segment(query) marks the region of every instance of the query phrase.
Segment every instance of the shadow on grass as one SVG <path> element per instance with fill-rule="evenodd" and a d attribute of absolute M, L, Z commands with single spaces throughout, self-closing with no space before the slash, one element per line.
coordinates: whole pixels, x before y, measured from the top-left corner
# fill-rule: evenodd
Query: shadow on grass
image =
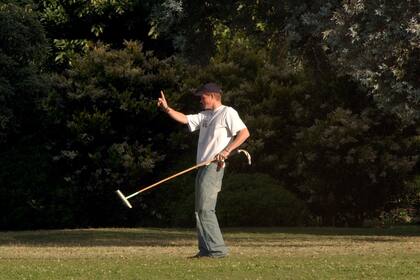
<path fill-rule="evenodd" d="M 150 229 L 125 229 L 85 229 L 63 230 L 46 230 L 32 231 L 6 232 L 0 233 L 0 245 L 50 246 L 131 246 L 182 246 L 189 245 L 195 237 L 194 231 L 184 230 Z"/>
<path fill-rule="evenodd" d="M 305 235 L 328 236 L 378 236 L 401 237 L 408 236 L 406 237 L 416 236 L 420 236 L 420 226 L 414 225 L 407 226 L 399 226 L 383 228 L 348 228 L 326 227 L 287 227 L 275 228 L 277 227 L 269 228 L 270 227 L 262 228 L 232 228 L 226 231 L 232 233 L 240 233 L 242 232 L 258 234 L 277 234 L 281 233 L 286 234 Z"/>
<path fill-rule="evenodd" d="M 0 246 L 14 245 L 35 246 L 61 246 L 78 247 L 101 246 L 169 246 L 174 247 L 196 245 L 196 234 L 194 229 L 165 229 L 143 228 L 130 229 L 126 228 L 104 229 L 46 230 L 30 231 L 0 232 Z M 397 237 L 420 236 L 420 226 L 411 226 L 409 227 L 399 227 L 382 229 L 378 228 L 230 228 L 223 230 L 227 241 L 231 244 L 247 247 L 261 246 L 292 247 L 331 246 L 328 242 L 324 244 L 324 240 L 345 238 L 357 242 L 399 242 Z M 294 241 L 311 241 L 303 244 L 295 244 Z"/>

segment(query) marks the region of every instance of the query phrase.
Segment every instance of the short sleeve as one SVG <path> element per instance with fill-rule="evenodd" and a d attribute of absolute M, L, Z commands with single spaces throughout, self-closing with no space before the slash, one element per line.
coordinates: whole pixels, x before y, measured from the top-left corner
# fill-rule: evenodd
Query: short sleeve
<path fill-rule="evenodd" d="M 203 115 L 200 113 L 196 114 L 194 114 L 188 115 L 186 116 L 188 121 L 187 126 L 188 124 L 188 127 L 191 132 L 195 131 L 200 128 L 201 120 L 203 119 Z"/>
<path fill-rule="evenodd" d="M 238 112 L 234 109 L 230 107 L 229 106 L 226 116 L 226 125 L 228 130 L 231 135 L 231 136 L 235 136 L 239 131 L 245 128 L 246 128 L 246 126 L 239 116 Z"/>

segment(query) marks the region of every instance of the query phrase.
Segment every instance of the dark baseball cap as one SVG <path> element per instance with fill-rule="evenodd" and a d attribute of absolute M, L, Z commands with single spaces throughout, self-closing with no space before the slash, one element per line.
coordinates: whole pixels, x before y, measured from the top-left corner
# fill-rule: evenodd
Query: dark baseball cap
<path fill-rule="evenodd" d="M 210 93 L 210 92 L 222 94 L 222 90 L 221 87 L 214 83 L 206 83 L 195 91 L 194 95 L 199 96 L 200 96 L 205 93 Z"/>

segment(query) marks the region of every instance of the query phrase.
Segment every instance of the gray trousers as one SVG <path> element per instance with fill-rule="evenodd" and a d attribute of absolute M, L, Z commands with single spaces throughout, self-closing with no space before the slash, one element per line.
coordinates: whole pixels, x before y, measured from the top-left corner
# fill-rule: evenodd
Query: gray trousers
<path fill-rule="evenodd" d="M 195 189 L 195 212 L 197 227 L 199 254 L 205 256 L 222 256 L 226 255 L 228 251 L 223 239 L 215 211 L 218 193 L 221 189 L 222 182 L 224 171 L 224 167 L 217 171 L 217 164 L 211 163 L 210 165 L 199 168 L 196 178 Z"/>

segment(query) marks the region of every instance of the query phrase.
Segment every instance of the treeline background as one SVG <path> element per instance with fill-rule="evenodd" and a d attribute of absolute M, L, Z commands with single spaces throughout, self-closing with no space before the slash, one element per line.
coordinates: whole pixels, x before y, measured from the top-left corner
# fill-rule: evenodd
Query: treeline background
<path fill-rule="evenodd" d="M 251 137 L 244 146 L 253 156 L 253 166 L 248 166 L 240 156 L 230 158 L 217 210 L 222 226 L 382 226 L 397 223 L 419 223 L 420 208 L 420 129 L 419 54 L 420 36 L 417 1 L 332 1 L 276 1 L 108 0 L 86 1 L 78 0 L 56 1 L 1 1 L 0 9 L 0 230 L 113 226 L 194 226 L 193 211 L 194 173 L 183 176 L 131 200 L 135 209 L 126 209 L 114 192 L 118 188 L 127 194 L 195 164 L 197 134 L 192 134 L 157 109 L 156 103 L 160 90 L 164 90 L 171 107 L 188 114 L 199 111 L 199 100 L 191 94 L 201 84 L 210 81 L 218 82 L 224 89 L 223 102 L 237 109 L 250 130 Z"/>

